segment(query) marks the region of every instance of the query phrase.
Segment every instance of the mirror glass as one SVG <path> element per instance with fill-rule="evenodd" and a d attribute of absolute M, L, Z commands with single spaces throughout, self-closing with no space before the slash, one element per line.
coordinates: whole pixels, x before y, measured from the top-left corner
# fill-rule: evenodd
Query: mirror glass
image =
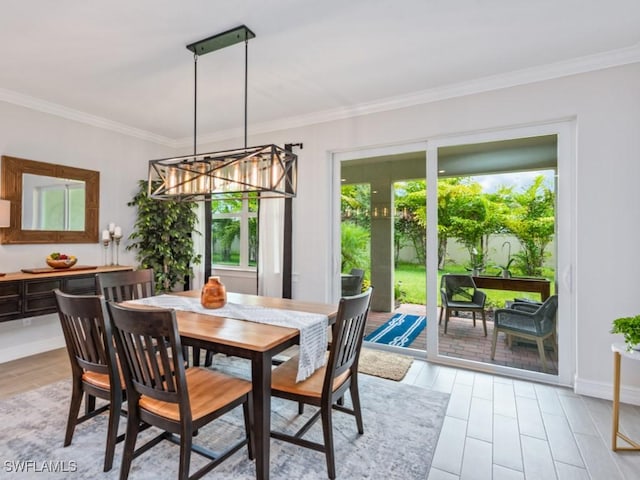
<path fill-rule="evenodd" d="M 22 177 L 22 230 L 29 230 L 83 231 L 85 227 L 85 181 L 24 173 Z"/>

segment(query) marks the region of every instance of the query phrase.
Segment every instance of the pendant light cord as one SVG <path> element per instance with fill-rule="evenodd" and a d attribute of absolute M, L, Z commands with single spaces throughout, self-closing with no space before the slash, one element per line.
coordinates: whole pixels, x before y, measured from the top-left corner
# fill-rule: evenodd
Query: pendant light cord
<path fill-rule="evenodd" d="M 245 82 L 244 89 L 245 89 L 244 94 L 244 145 L 245 151 L 247 148 L 247 115 L 248 110 L 247 106 L 248 102 L 248 38 L 245 38 L 245 73 L 244 84 Z"/>
<path fill-rule="evenodd" d="M 194 135 L 193 152 L 194 158 L 197 154 L 197 67 L 198 55 L 194 53 Z"/>

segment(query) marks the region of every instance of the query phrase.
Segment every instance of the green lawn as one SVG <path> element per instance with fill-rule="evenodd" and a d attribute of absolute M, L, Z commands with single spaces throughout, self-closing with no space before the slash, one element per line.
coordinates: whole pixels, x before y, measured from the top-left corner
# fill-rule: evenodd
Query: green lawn
<path fill-rule="evenodd" d="M 400 281 L 401 289 L 407 292 L 403 303 L 426 304 L 426 285 L 425 266 L 405 263 L 400 263 L 395 270 L 395 280 L 397 285 Z M 512 300 L 516 297 L 539 300 L 539 295 L 535 293 L 525 292 L 502 291 L 490 290 L 483 290 L 487 295 L 487 304 L 493 307 L 502 308 L 507 300 Z M 438 270 L 438 287 L 440 284 L 440 277 L 446 273 L 468 273 L 464 267 L 455 265 L 447 265 L 446 270 Z M 438 305 L 441 301 L 438 297 Z"/>

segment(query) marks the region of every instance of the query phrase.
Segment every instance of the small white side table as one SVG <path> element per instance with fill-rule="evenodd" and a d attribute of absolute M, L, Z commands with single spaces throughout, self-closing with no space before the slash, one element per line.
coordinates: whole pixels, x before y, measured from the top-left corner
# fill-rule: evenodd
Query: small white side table
<path fill-rule="evenodd" d="M 619 430 L 619 415 L 620 393 L 620 374 L 621 358 L 623 357 L 638 361 L 640 358 L 640 351 L 633 350 L 627 352 L 625 343 L 613 343 L 611 347 L 614 355 L 614 369 L 613 390 L 612 447 L 612 451 L 636 451 L 640 450 L 640 445 L 623 434 Z M 618 447 L 618 437 L 631 446 L 629 447 Z"/>

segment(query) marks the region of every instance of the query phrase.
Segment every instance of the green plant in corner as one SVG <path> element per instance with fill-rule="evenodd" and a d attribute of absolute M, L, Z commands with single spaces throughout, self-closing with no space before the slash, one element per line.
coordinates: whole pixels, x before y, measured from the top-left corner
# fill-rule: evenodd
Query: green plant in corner
<path fill-rule="evenodd" d="M 197 221 L 196 204 L 192 202 L 177 202 L 151 199 L 148 195 L 148 184 L 146 180 L 140 180 L 138 184 L 139 188 L 132 201 L 128 202 L 127 206 L 133 206 L 137 208 L 137 216 L 133 233 L 128 237 L 133 242 L 127 246 L 127 250 L 137 250 L 136 256 L 141 268 L 153 268 L 155 277 L 156 289 L 161 292 L 171 291 L 176 284 L 183 282 L 186 275 L 192 275 L 192 265 L 201 263 L 201 256 L 195 253 L 193 238 Z"/>
<path fill-rule="evenodd" d="M 615 319 L 612 326 L 611 333 L 618 333 L 623 334 L 628 351 L 632 350 L 636 346 L 640 344 L 640 314 L 633 317 L 623 317 Z"/>

